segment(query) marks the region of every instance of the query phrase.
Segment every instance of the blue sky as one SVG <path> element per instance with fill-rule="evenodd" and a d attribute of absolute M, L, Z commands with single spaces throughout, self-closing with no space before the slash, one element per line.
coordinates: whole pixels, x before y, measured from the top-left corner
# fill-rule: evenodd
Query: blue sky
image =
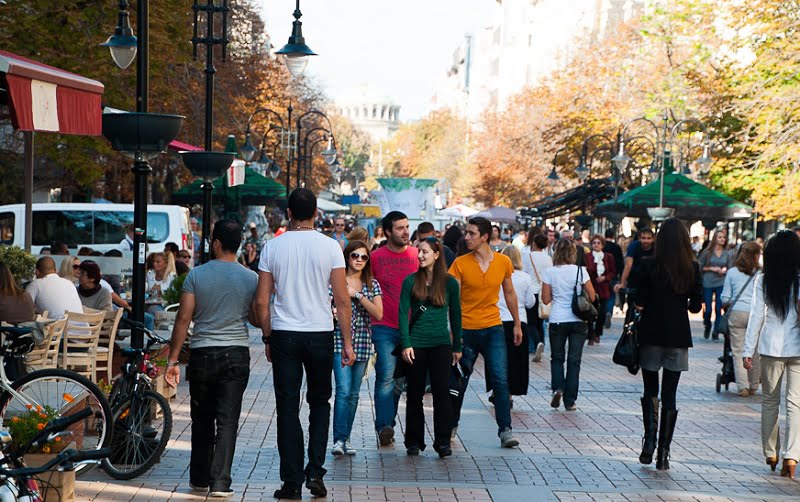
<path fill-rule="evenodd" d="M 489 10 L 496 0 L 301 0 L 303 31 L 307 43 L 319 56 L 313 57 L 307 71 L 334 100 L 348 95 L 348 90 L 366 83 L 376 93 L 392 97 L 401 107 L 401 120 L 413 120 L 426 114 L 434 86 L 450 66 L 453 53 L 465 35 L 488 20 Z M 291 32 L 295 0 L 258 0 L 273 44 L 277 49 L 285 44 Z"/>

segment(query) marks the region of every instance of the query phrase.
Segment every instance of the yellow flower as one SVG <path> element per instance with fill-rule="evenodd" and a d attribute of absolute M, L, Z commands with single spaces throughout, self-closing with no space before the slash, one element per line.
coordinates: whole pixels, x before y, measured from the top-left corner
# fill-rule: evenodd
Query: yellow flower
<path fill-rule="evenodd" d="M 42 448 L 42 452 L 45 453 L 50 453 L 51 451 L 50 447 L 49 446 L 45 446 Z"/>

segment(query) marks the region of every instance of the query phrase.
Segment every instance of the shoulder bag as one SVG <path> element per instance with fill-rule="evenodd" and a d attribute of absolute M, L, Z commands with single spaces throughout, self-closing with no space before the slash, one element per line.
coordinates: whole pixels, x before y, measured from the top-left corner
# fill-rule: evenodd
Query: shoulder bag
<path fill-rule="evenodd" d="M 729 318 L 733 309 L 733 308 L 740 298 L 755 276 L 755 271 L 748 279 L 747 281 L 739 291 L 735 298 L 723 315 L 719 319 L 717 332 L 720 333 L 725 334 L 729 332 Z"/>
<path fill-rule="evenodd" d="M 593 304 L 586 298 L 585 289 L 583 282 L 578 280 L 582 277 L 582 267 L 578 265 L 578 271 L 573 289 L 573 294 L 571 308 L 574 315 L 583 321 L 590 322 L 596 318 L 598 314 Z M 580 292 L 576 291 L 580 287 Z"/>
<path fill-rule="evenodd" d="M 552 307 L 552 301 L 548 304 L 544 304 L 539 297 L 537 301 L 538 305 L 538 318 L 545 320 L 549 319 Z M 542 282 L 537 270 L 534 262 L 532 258 L 532 251 L 529 255 L 529 258 L 538 282 L 541 287 Z"/>
<path fill-rule="evenodd" d="M 615 348 L 612 359 L 615 364 L 621 365 L 626 367 L 631 375 L 635 375 L 639 369 L 639 358 L 638 329 L 641 313 L 634 308 L 629 321 L 625 323 L 622 334 Z"/>

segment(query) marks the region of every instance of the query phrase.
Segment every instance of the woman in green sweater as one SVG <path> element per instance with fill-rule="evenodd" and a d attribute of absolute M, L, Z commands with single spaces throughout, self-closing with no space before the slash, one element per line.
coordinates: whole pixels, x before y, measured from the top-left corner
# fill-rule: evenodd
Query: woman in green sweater
<path fill-rule="evenodd" d="M 425 449 L 425 421 L 422 400 L 425 392 L 426 378 L 429 374 L 434 407 L 434 448 L 441 458 L 451 455 L 450 438 L 452 415 L 449 391 L 450 368 L 460 360 L 462 351 L 461 328 L 461 311 L 458 282 L 447 273 L 442 245 L 435 237 L 428 237 L 418 244 L 419 271 L 405 278 L 402 286 L 399 305 L 399 326 L 403 360 L 407 365 L 407 395 L 405 444 L 408 455 L 418 455 L 420 451 Z M 451 329 L 448 331 L 448 314 Z"/>

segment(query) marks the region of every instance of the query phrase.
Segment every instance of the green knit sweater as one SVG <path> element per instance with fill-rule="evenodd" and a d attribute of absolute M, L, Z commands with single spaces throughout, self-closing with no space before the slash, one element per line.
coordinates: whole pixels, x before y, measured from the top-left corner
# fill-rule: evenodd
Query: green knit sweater
<path fill-rule="evenodd" d="M 409 320 L 424 302 L 412 297 L 412 291 L 415 274 L 411 274 L 404 279 L 401 290 L 399 305 L 399 321 L 400 341 L 403 349 L 411 347 L 425 348 L 451 344 L 451 338 L 448 329 L 448 313 L 452 335 L 452 347 L 454 352 L 462 352 L 461 306 L 459 286 L 456 279 L 448 275 L 446 287 L 446 304 L 442 306 L 427 305 L 425 312 L 420 315 L 409 334 Z"/>

